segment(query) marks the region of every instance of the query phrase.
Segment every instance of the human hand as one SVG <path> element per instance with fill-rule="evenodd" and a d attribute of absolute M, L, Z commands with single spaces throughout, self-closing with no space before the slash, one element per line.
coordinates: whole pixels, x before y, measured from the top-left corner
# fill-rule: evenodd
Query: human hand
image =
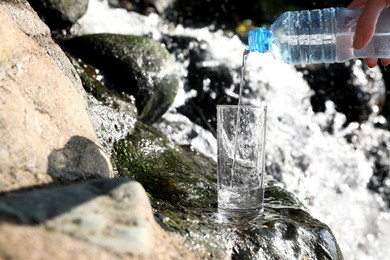
<path fill-rule="evenodd" d="M 390 0 L 353 0 L 348 7 L 350 9 L 362 9 L 362 12 L 360 16 L 357 21 L 355 34 L 354 35 L 353 47 L 356 49 L 363 49 L 369 43 L 372 38 L 375 31 L 377 21 L 379 17 L 382 10 L 386 8 L 390 7 Z M 370 68 L 375 67 L 378 62 L 378 58 L 364 58 L 365 61 Z M 386 66 L 390 64 L 390 58 L 388 59 L 381 59 L 382 66 Z"/>

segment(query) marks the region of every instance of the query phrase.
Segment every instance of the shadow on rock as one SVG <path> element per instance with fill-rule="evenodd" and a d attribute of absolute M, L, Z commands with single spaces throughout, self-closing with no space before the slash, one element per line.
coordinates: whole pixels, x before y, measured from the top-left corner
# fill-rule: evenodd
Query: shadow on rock
<path fill-rule="evenodd" d="M 100 179 L 59 187 L 45 187 L 28 191 L 17 191 L 4 194 L 0 197 L 0 224 L 12 223 L 26 225 L 42 225 L 48 231 L 66 234 L 104 248 L 112 252 L 122 254 L 149 255 L 152 250 L 153 242 L 153 232 L 155 225 L 152 209 L 145 191 L 140 183 L 123 178 L 115 179 Z"/>
<path fill-rule="evenodd" d="M 51 187 L 47 188 L 47 185 L 28 191 L 24 189 L 13 191 L 0 195 L 0 222 L 10 222 L 18 224 L 41 224 L 64 213 L 69 211 L 78 206 L 92 200 L 97 197 L 108 193 L 130 180 L 121 177 L 120 179 L 103 179 L 93 180 L 80 184 L 69 185 L 60 187 Z"/>
<path fill-rule="evenodd" d="M 82 179 L 87 179 L 97 177 L 112 177 L 112 170 L 107 157 L 101 147 L 100 147 L 90 140 L 84 137 L 78 136 L 73 136 L 62 149 L 55 150 L 48 156 L 48 174 L 56 181 L 63 182 L 67 182 Z"/>

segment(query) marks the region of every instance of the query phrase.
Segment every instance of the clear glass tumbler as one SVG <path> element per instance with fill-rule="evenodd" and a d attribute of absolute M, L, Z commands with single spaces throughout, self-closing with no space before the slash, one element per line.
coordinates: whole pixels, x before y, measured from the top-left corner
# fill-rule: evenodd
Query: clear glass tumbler
<path fill-rule="evenodd" d="M 263 209 L 264 189 L 264 179 L 265 169 L 264 165 L 265 151 L 266 119 L 267 107 L 240 106 L 240 111 L 237 105 L 217 105 L 217 130 L 218 152 L 218 210 L 220 213 L 244 215 L 261 213 Z M 236 119 L 239 115 L 239 120 Z"/>

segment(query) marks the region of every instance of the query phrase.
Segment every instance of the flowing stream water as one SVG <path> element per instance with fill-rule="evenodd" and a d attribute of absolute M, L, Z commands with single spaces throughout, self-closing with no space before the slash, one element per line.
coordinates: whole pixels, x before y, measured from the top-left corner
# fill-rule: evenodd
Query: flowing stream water
<path fill-rule="evenodd" d="M 354 123 L 344 126 L 346 116 L 335 111 L 335 106 L 331 101 L 327 101 L 325 113 L 313 113 L 310 101 L 312 93 L 302 74 L 292 66 L 284 64 L 268 54 L 253 53 L 248 57 L 245 74 L 246 81 L 242 99 L 246 104 L 257 106 L 266 102 L 268 107 L 267 124 L 267 144 L 266 169 L 270 178 L 275 179 L 288 190 L 294 193 L 304 204 L 312 215 L 329 226 L 335 235 L 346 259 L 357 260 L 376 260 L 387 259 L 390 254 L 388 243 L 390 239 L 390 211 L 380 193 L 374 193 L 367 189 L 367 185 L 373 173 L 373 161 L 366 155 L 381 142 L 390 147 L 390 136 L 388 131 L 375 128 L 373 121 L 383 120 L 376 114 L 368 122 L 361 124 Z M 193 37 L 204 42 L 211 56 L 205 67 L 223 63 L 230 68 L 235 80 L 238 85 L 240 76 L 236 71 L 241 67 L 242 50 L 247 47 L 236 37 L 220 31 L 212 32 L 207 28 L 196 29 L 168 24 L 154 14 L 146 16 L 120 9 L 110 9 L 105 1 L 90 0 L 87 12 L 71 30 L 75 34 L 101 33 L 105 32 L 138 35 L 148 34 L 158 40 L 162 34 Z M 172 107 L 162 118 L 171 124 L 169 128 L 162 124 L 154 125 L 168 135 L 172 140 L 180 144 L 191 144 L 193 148 L 216 159 L 216 141 L 209 132 L 190 122 L 183 116 L 175 112 L 175 108 L 183 104 L 189 95 L 181 88 Z M 356 79 L 364 82 L 365 76 L 357 62 L 354 71 Z M 185 82 L 187 72 L 186 62 L 176 62 Z M 370 72 L 372 77 L 377 79 L 376 84 L 382 84 L 380 71 L 375 69 Z M 355 144 L 348 141 L 346 137 L 352 135 L 358 140 Z M 232 85 L 229 91 L 231 96 L 237 96 Z M 191 137 L 187 134 L 190 130 L 198 134 Z M 332 134 L 324 129 L 332 128 Z"/>

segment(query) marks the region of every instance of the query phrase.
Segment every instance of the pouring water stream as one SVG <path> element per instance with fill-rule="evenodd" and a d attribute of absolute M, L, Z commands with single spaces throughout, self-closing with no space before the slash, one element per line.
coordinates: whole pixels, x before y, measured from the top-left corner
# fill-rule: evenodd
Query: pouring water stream
<path fill-rule="evenodd" d="M 237 150 L 237 143 L 238 131 L 240 128 L 241 122 L 240 118 L 241 114 L 242 98 L 242 94 L 244 82 L 244 78 L 246 62 L 247 59 L 249 54 L 249 50 L 245 49 L 243 56 L 241 70 L 241 78 L 239 88 L 239 95 L 236 120 L 234 139 L 233 145 L 234 143 L 233 150 L 233 159 L 231 171 L 231 178 L 230 187 L 233 188 L 234 172 L 236 162 Z"/>

